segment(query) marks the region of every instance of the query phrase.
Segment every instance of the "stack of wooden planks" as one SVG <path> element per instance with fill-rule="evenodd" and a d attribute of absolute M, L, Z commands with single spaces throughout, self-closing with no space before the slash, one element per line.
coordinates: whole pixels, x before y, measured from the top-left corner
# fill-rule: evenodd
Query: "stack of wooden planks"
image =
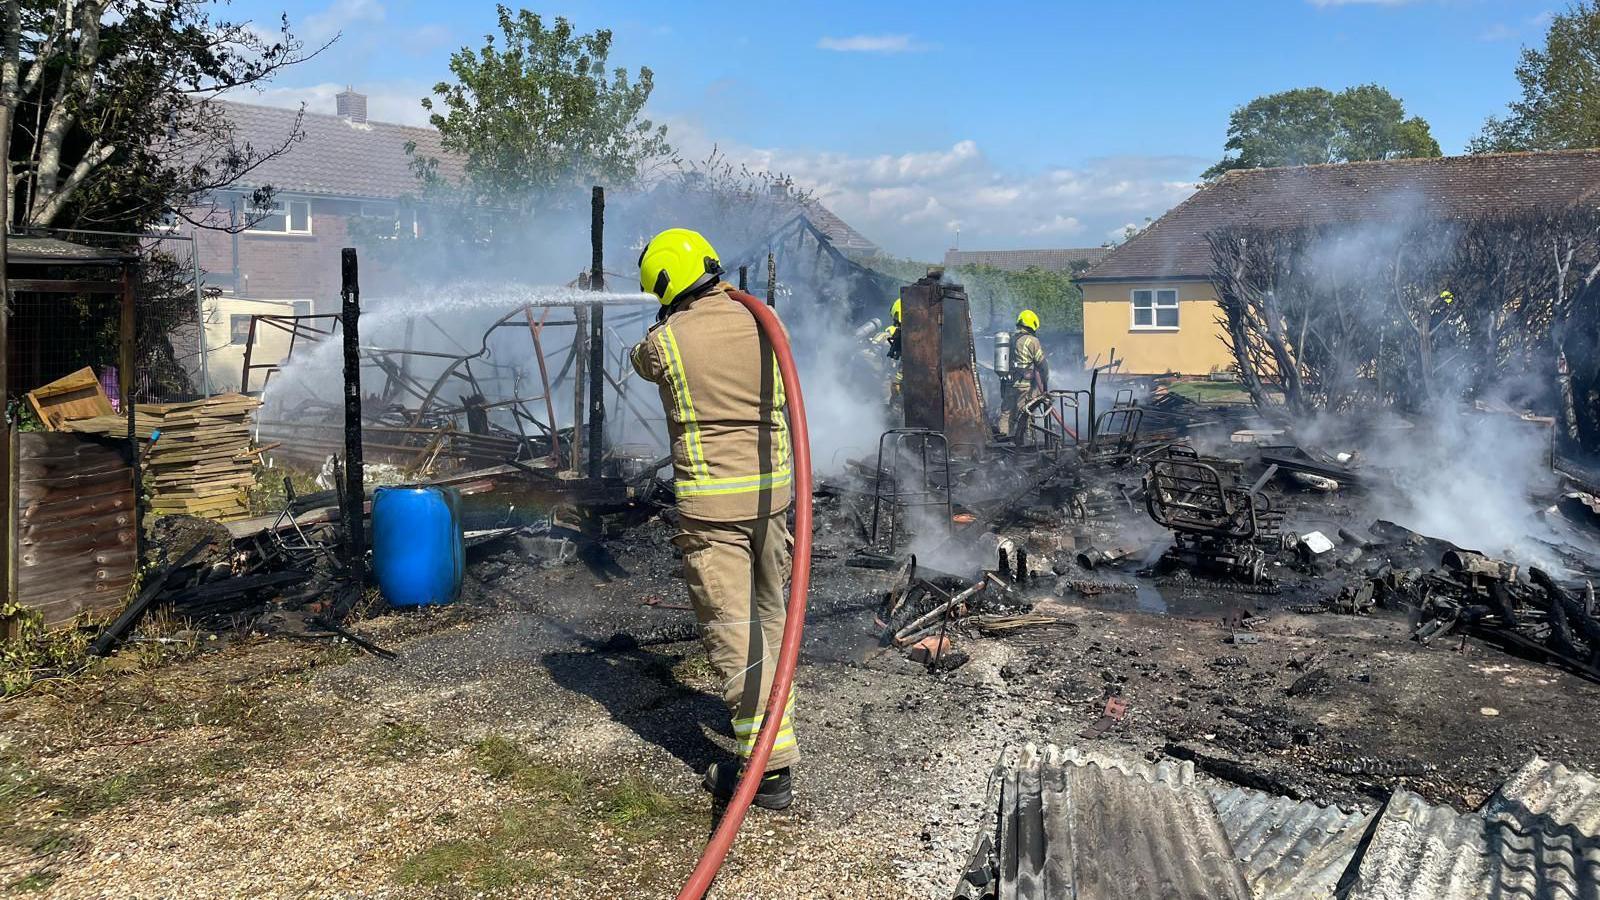
<path fill-rule="evenodd" d="M 169 404 L 138 404 L 135 409 L 135 429 L 144 459 L 143 483 L 152 496 L 150 508 L 159 513 L 179 513 L 222 520 L 244 517 L 249 513 L 246 489 L 253 484 L 250 418 L 260 401 L 232 392 L 192 402 Z M 64 421 L 59 430 L 125 435 L 126 419 L 114 415 Z"/>

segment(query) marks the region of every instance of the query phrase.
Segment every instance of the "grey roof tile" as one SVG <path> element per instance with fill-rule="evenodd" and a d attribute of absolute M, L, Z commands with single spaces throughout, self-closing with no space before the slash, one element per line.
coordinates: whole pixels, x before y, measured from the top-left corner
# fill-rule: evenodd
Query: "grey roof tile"
<path fill-rule="evenodd" d="M 991 267 L 1005 271 L 1019 272 L 1034 267 L 1053 272 L 1069 272 L 1075 263 L 1097 263 L 1110 252 L 1107 247 L 1087 248 L 1004 250 L 946 250 L 944 264 L 948 270 L 970 265 Z"/>
<path fill-rule="evenodd" d="M 444 151 L 436 129 L 377 122 L 354 123 L 340 117 L 307 111 L 301 123 L 302 136 L 283 153 L 261 164 L 238 183 L 243 187 L 269 186 L 287 192 L 387 200 L 418 193 L 418 181 L 405 148 L 411 141 L 417 145 L 417 155 L 439 157 L 442 174 L 453 178 L 462 173 L 461 159 Z M 281 145 L 294 131 L 298 110 L 213 100 L 221 105 L 239 143 L 249 142 L 258 152 Z"/>
<path fill-rule="evenodd" d="M 1600 191 L 1600 149 L 1378 161 L 1234 171 L 1207 185 L 1119 247 L 1086 273 L 1082 280 L 1110 279 L 1209 278 L 1212 260 L 1205 233 L 1226 225 L 1284 227 L 1392 218 L 1413 214 L 1454 218 L 1593 202 Z"/>

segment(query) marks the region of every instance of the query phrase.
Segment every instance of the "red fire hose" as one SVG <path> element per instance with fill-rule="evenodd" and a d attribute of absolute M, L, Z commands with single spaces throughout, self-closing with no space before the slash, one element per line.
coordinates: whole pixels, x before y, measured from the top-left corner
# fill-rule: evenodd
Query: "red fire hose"
<path fill-rule="evenodd" d="M 795 501 L 793 564 L 785 627 L 776 671 L 766 709 L 781 713 L 766 716 L 741 778 L 723 816 L 694 869 L 678 895 L 678 900 L 698 900 L 703 897 L 720 869 L 753 800 L 780 729 L 798 660 L 809 586 L 812 534 L 812 476 L 807 425 L 799 377 L 789 344 L 774 312 L 751 294 L 731 289 L 729 295 L 744 305 L 753 315 L 761 332 L 774 349 L 787 401 L 793 458 L 793 486 Z"/>

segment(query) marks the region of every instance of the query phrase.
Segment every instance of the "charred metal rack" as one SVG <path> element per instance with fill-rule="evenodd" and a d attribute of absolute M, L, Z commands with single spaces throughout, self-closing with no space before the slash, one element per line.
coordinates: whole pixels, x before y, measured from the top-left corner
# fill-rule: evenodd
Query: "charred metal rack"
<path fill-rule="evenodd" d="M 662 428 L 629 393 L 627 347 L 616 327 L 644 321 L 653 311 L 597 295 L 591 300 L 583 292 L 606 290 L 603 254 L 604 194 L 597 186 L 591 198 L 591 258 L 588 270 L 567 285 L 574 293 L 553 303 L 513 298 L 506 311 L 483 331 L 476 350 L 461 346 L 445 327 L 427 313 L 406 318 L 403 347 L 359 345 L 360 376 L 373 388 L 361 396 L 360 428 L 367 457 L 463 487 L 469 498 L 473 493 L 522 494 L 533 488 L 529 504 L 574 503 L 598 511 L 626 508 L 637 499 L 637 462 L 662 455 L 645 447 L 637 459 L 621 459 L 607 438 L 607 422 L 620 423 L 619 412 L 636 420 L 658 442 Z M 243 365 L 243 390 L 264 387 L 292 358 L 341 333 L 348 311 L 338 315 L 252 316 Z M 314 464 L 344 448 L 342 415 L 337 405 L 320 398 L 307 398 L 258 420 L 259 438 L 283 456 Z M 258 338 L 272 330 L 289 333 L 288 351 L 279 363 L 261 363 L 256 354 Z M 491 352 L 491 341 L 504 330 L 527 335 L 527 350 L 514 351 L 515 365 L 501 362 L 503 346 Z M 416 349 L 412 342 L 427 328 L 458 352 Z M 549 329 L 571 329 L 567 347 L 551 350 Z"/>
<path fill-rule="evenodd" d="M 895 554 L 906 516 L 912 509 L 941 509 L 947 536 L 953 519 L 950 455 L 947 437 L 941 432 L 920 428 L 902 428 L 886 431 L 880 437 L 874 486 L 871 545 L 877 552 L 887 555 Z M 914 457 L 918 464 L 915 473 L 915 487 L 908 489 L 901 471 L 901 460 L 908 456 Z"/>
<path fill-rule="evenodd" d="M 1175 444 L 1150 461 L 1142 480 L 1148 513 L 1155 522 L 1174 531 L 1175 542 L 1166 559 L 1202 574 L 1221 577 L 1256 585 L 1266 582 L 1266 568 L 1275 547 L 1282 544 L 1275 536 L 1281 516 L 1272 512 L 1266 497 L 1257 486 L 1244 487 L 1220 470 L 1221 461 L 1200 458 L 1192 448 Z"/>

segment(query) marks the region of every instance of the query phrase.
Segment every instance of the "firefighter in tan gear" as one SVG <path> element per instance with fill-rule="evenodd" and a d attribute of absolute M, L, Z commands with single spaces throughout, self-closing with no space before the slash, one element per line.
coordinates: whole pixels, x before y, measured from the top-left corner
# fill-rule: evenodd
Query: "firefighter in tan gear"
<path fill-rule="evenodd" d="M 902 301 L 898 297 L 891 306 L 891 324 L 872 338 L 872 343 L 884 345 L 886 349 L 885 355 L 894 364 L 895 372 L 890 384 L 889 403 L 891 410 L 898 410 L 903 384 L 903 371 L 900 366 L 902 347 Z"/>
<path fill-rule="evenodd" d="M 1036 334 L 1040 324 L 1039 316 L 1031 309 L 1024 309 L 1016 320 L 1017 330 L 1012 342 L 1011 374 L 1003 387 L 1002 406 L 998 427 L 1002 435 L 1018 440 L 1026 437 L 1027 407 L 1048 390 L 1049 369 L 1042 343 Z"/>
<path fill-rule="evenodd" d="M 740 758 L 749 757 L 768 711 L 765 707 L 776 671 L 786 616 L 784 585 L 789 573 L 791 539 L 785 516 L 792 500 L 791 463 L 784 394 L 775 356 L 749 311 L 728 295 L 715 250 L 699 233 L 680 228 L 664 231 L 649 242 L 640 257 L 641 287 L 661 299 L 661 316 L 630 356 L 638 375 L 658 385 L 671 439 L 677 501 L 682 531 L 672 539 L 683 555 L 685 579 L 711 663 L 720 677 Z M 799 756 L 791 717 L 794 699 L 792 694 L 754 803 L 769 809 L 785 809 L 792 801 L 790 768 Z M 704 786 L 724 803 L 733 794 L 740 773 L 733 766 L 713 764 L 706 773 Z"/>

